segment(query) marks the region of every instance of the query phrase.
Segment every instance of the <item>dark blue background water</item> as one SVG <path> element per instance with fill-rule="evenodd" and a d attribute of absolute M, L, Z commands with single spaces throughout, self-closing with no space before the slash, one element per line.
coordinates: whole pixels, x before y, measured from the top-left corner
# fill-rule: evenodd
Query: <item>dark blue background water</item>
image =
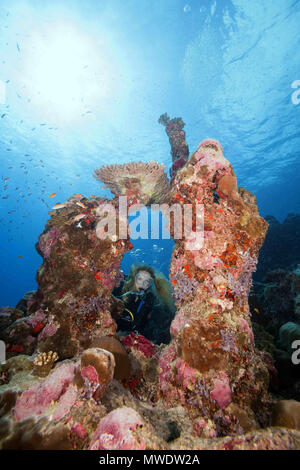
<path fill-rule="evenodd" d="M 261 215 L 272 214 L 282 221 L 289 212 L 299 212 L 300 92 L 299 56 L 300 52 L 300 1 L 286 0 L 197 0 L 189 1 L 173 0 L 33 1 L 2 0 L 0 6 L 1 47 L 0 74 L 0 144 L 1 166 L 0 204 L 1 290 L 0 305 L 15 305 L 25 292 L 36 288 L 35 273 L 42 261 L 34 246 L 48 219 L 48 212 L 55 203 L 62 202 L 75 193 L 109 195 L 92 176 L 94 169 L 106 163 L 155 160 L 170 167 L 171 161 L 169 143 L 163 127 L 156 122 L 165 111 L 172 117 L 181 116 L 186 124 L 187 140 L 191 154 L 203 138 L 210 137 L 221 141 L 226 158 L 231 161 L 238 178 L 238 183 L 256 194 Z M 142 249 L 122 262 L 126 270 L 134 258 L 151 263 L 166 272 L 173 243 L 137 242 L 134 249 Z M 55 191 L 56 197 L 48 198 Z"/>

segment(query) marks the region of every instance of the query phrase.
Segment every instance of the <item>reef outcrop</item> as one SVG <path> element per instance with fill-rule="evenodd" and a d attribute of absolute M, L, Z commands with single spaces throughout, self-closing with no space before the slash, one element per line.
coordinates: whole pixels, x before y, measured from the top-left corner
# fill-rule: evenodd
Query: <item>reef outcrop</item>
<path fill-rule="evenodd" d="M 171 203 L 183 205 L 193 204 L 194 212 L 193 226 L 188 229 L 196 232 L 197 221 L 202 224 L 203 230 L 199 232 L 201 246 L 197 250 L 196 241 L 177 240 L 172 256 L 170 272 L 170 279 L 174 287 L 177 310 L 176 316 L 171 325 L 172 340 L 162 353 L 160 359 L 160 393 L 169 407 L 179 403 L 184 406 L 194 421 L 201 419 L 201 424 L 198 428 L 199 435 L 207 434 L 217 436 L 244 432 L 242 415 L 250 417 L 247 423 L 252 429 L 268 423 L 270 402 L 267 392 L 269 376 L 267 368 L 255 349 L 248 304 L 248 296 L 251 285 L 252 274 L 255 269 L 259 250 L 264 240 L 268 224 L 259 216 L 254 196 L 244 189 L 236 190 L 236 181 L 231 164 L 224 157 L 221 145 L 216 141 L 209 139 L 202 142 L 190 158 L 185 167 L 177 172 L 173 183 Z M 226 180 L 227 189 L 216 198 L 215 193 L 220 187 L 220 181 Z M 194 201 L 204 210 L 197 214 Z"/>
<path fill-rule="evenodd" d="M 272 366 L 267 355 L 256 349 L 249 311 L 248 297 L 259 251 L 267 232 L 267 223 L 258 213 L 255 196 L 238 186 L 232 166 L 224 156 L 221 143 L 206 138 L 188 160 L 188 152 L 182 143 L 184 163 L 174 171 L 170 185 L 162 167 L 151 163 L 105 166 L 95 171 L 96 178 L 104 181 L 115 195 L 110 201 L 93 195 L 89 199 L 78 193 L 50 210 L 50 218 L 35 247 L 44 260 L 37 273 L 38 290 L 23 301 L 21 310 L 6 307 L 0 310 L 0 336 L 7 344 L 7 360 L 0 367 L 0 449 L 140 449 L 300 449 L 300 432 L 295 427 L 271 427 L 274 401 L 268 393 L 269 377 Z M 124 197 L 128 210 L 135 205 L 165 204 L 160 208 L 169 222 L 170 233 L 175 242 L 170 269 L 170 280 L 177 312 L 170 326 L 171 343 L 158 345 L 135 333 L 122 337 L 116 333 L 116 317 L 118 313 L 110 292 L 123 280 L 120 263 L 125 253 L 132 248 L 127 231 L 128 220 L 119 204 L 119 196 Z M 104 236 L 104 227 L 112 223 L 107 214 L 108 204 L 116 223 L 115 233 Z M 184 215 L 186 210 L 187 217 L 175 217 L 176 210 Z M 292 405 L 284 407 L 287 417 Z"/>

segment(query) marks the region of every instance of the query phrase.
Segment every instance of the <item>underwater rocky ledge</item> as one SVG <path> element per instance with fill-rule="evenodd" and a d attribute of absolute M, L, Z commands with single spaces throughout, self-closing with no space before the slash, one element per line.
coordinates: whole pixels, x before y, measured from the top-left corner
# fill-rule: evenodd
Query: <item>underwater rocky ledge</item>
<path fill-rule="evenodd" d="M 233 167 L 224 156 L 221 143 L 207 138 L 180 167 L 173 171 L 170 185 L 163 166 L 154 162 L 104 166 L 95 171 L 95 177 L 104 182 L 115 196 L 109 201 L 96 196 L 74 195 L 63 204 L 56 205 L 36 246 L 44 261 L 36 275 L 38 290 L 23 300 L 23 309 L 2 308 L 0 314 L 0 337 L 7 345 L 7 361 L 0 366 L 0 449 L 158 449 L 300 449 L 300 409 L 297 400 L 275 400 L 268 391 L 272 364 L 269 357 L 255 347 L 248 298 L 259 252 L 265 238 L 268 224 L 258 213 L 255 196 L 242 187 L 238 189 Z M 108 202 L 115 207 L 119 230 L 128 228 L 128 220 L 120 213 L 119 196 L 125 196 L 129 210 L 132 205 L 168 204 L 193 205 L 194 215 L 192 226 L 186 228 L 190 233 L 196 229 L 197 216 L 195 202 L 204 206 L 204 244 L 198 248 L 186 238 L 176 238 L 174 223 L 170 220 L 170 232 L 175 242 L 170 265 L 170 277 L 176 309 L 170 328 L 171 340 L 169 344 L 156 344 L 143 336 L 133 333 L 121 338 L 116 333 L 116 319 L 119 313 L 111 295 L 112 289 L 122 281 L 120 264 L 124 254 L 132 248 L 129 238 L 102 239 L 98 225 L 104 217 L 103 206 Z M 160 328 L 166 328 L 168 318 L 161 318 Z"/>

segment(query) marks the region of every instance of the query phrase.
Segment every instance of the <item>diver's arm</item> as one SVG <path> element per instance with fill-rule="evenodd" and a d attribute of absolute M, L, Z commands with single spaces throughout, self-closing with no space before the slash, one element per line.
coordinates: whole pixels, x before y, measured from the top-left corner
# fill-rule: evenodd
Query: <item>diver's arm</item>
<path fill-rule="evenodd" d="M 128 303 L 129 299 L 129 295 L 133 293 L 134 292 L 130 291 L 128 292 L 127 292 L 119 296 L 120 297 L 113 296 L 116 300 L 120 301 L 124 304 Z"/>

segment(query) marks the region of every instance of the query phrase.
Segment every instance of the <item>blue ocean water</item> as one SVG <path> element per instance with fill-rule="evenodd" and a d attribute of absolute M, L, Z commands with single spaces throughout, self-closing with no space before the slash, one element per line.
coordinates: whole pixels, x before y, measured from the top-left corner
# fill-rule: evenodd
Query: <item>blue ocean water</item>
<path fill-rule="evenodd" d="M 1 43 L 0 70 L 0 141 L 1 171 L 0 192 L 1 306 L 16 304 L 26 291 L 36 289 L 35 274 L 42 261 L 34 248 L 49 216 L 48 212 L 55 203 L 66 201 L 73 193 L 111 195 L 92 177 L 94 169 L 104 164 L 154 160 L 165 165 L 167 172 L 171 165 L 170 146 L 163 127 L 157 122 L 160 115 L 166 111 L 171 118 L 180 116 L 184 121 L 187 140 L 191 154 L 203 138 L 210 137 L 221 141 L 226 158 L 232 162 L 239 184 L 256 194 L 261 216 L 271 214 L 281 221 L 291 212 L 299 212 L 300 136 L 300 72 L 299 68 L 300 40 L 300 0 L 174 0 L 88 0 L 84 2 L 73 0 L 0 0 Z M 150 262 L 167 274 L 172 241 L 141 240 L 134 241 L 134 250 L 141 250 L 124 259 L 123 268 L 127 270 L 134 259 Z"/>

